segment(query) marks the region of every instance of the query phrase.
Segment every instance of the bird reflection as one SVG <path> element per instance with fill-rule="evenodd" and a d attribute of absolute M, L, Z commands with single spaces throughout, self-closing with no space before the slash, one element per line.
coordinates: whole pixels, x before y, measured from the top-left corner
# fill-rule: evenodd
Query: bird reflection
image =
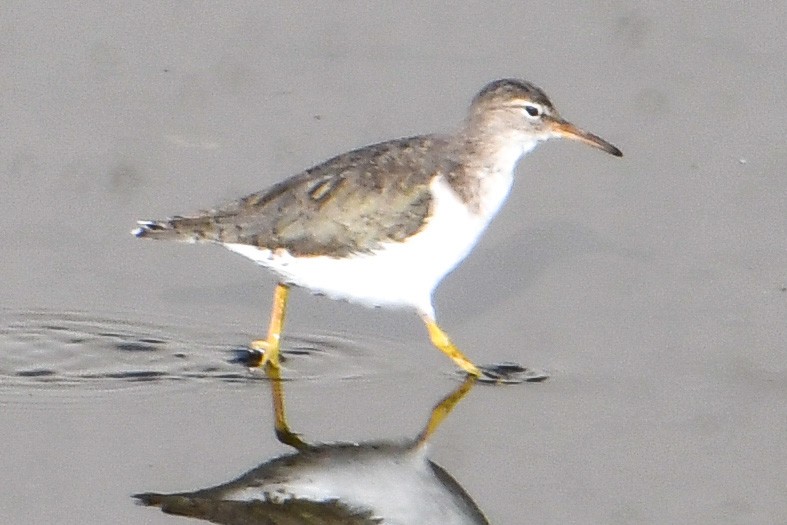
<path fill-rule="evenodd" d="M 290 429 L 285 415 L 283 386 L 277 370 L 268 367 L 275 417 L 275 429 L 278 440 L 294 448 L 295 452 L 265 462 L 234 480 L 217 486 L 192 492 L 169 494 L 146 493 L 133 496 L 143 505 L 160 507 L 165 513 L 193 517 L 220 524 L 313 525 L 360 524 L 488 524 L 486 518 L 463 488 L 440 466 L 428 459 L 425 445 L 445 418 L 474 385 L 475 379 L 469 377 L 434 407 L 424 428 L 414 439 L 398 442 L 383 441 L 355 443 L 309 444 Z"/>

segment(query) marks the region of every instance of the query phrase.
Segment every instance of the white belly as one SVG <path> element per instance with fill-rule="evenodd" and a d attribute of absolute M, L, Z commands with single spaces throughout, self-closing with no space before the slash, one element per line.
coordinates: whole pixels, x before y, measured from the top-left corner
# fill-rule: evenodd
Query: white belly
<path fill-rule="evenodd" d="M 271 269 L 284 281 L 336 299 L 341 299 L 372 306 L 410 307 L 434 316 L 431 304 L 432 293 L 443 277 L 456 267 L 469 253 L 508 193 L 509 184 L 495 198 L 492 208 L 481 214 L 472 214 L 445 182 L 438 177 L 431 185 L 434 206 L 431 219 L 423 229 L 403 243 L 390 242 L 370 253 L 358 254 L 340 259 L 326 256 L 294 257 L 280 250 L 276 252 L 240 244 L 226 244 L 225 247 Z"/>

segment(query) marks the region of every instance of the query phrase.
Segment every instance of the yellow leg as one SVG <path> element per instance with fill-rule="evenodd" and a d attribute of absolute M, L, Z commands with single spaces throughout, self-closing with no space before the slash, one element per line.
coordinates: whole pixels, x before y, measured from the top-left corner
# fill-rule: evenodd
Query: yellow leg
<path fill-rule="evenodd" d="M 252 349 L 262 352 L 263 356 L 257 366 L 263 368 L 266 364 L 273 368 L 280 369 L 280 342 L 286 309 L 289 290 L 289 287 L 283 284 L 278 284 L 275 290 L 267 339 L 263 340 L 254 340 L 250 345 Z"/>
<path fill-rule="evenodd" d="M 439 426 L 461 400 L 472 388 L 478 379 L 472 375 L 468 375 L 462 384 L 440 401 L 433 409 L 431 413 L 430 418 L 425 427 L 419 435 L 416 441 L 421 445 L 425 444 L 431 437 Z"/>
<path fill-rule="evenodd" d="M 481 370 L 462 354 L 432 318 L 426 315 L 421 315 L 422 318 L 427 328 L 431 342 L 440 350 L 450 358 L 462 369 L 469 374 L 479 378 L 482 374 Z"/>
<path fill-rule="evenodd" d="M 280 369 L 271 366 L 266 369 L 266 374 L 270 380 L 275 420 L 274 426 L 277 439 L 281 442 L 300 450 L 307 448 L 308 446 L 296 433 L 291 430 L 287 422 L 285 408 L 283 383 L 280 373 Z"/>

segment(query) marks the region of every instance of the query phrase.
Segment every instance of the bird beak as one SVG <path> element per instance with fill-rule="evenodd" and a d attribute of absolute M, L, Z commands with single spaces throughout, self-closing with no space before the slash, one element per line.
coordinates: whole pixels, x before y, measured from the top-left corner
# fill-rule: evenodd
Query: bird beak
<path fill-rule="evenodd" d="M 623 154 L 619 149 L 603 139 L 593 134 L 583 130 L 572 124 L 560 118 L 556 118 L 552 122 L 550 126 L 554 134 L 560 137 L 576 140 L 600 149 L 608 153 L 621 158 Z"/>

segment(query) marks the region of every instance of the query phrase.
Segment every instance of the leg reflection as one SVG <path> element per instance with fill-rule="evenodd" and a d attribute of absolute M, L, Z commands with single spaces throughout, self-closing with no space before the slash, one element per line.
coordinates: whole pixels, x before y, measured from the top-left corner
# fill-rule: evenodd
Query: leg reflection
<path fill-rule="evenodd" d="M 309 445 L 301 439 L 299 435 L 291 430 L 286 418 L 283 381 L 281 377 L 281 371 L 280 367 L 268 366 L 265 370 L 271 385 L 273 406 L 275 419 L 274 424 L 275 432 L 278 440 L 282 443 L 299 450 L 307 449 Z"/>
<path fill-rule="evenodd" d="M 477 382 L 477 377 L 468 374 L 462 384 L 446 396 L 433 408 L 429 419 L 423 430 L 416 439 L 417 446 L 421 446 L 426 443 L 444 420 L 453 410 L 458 403 L 466 396 Z"/>

